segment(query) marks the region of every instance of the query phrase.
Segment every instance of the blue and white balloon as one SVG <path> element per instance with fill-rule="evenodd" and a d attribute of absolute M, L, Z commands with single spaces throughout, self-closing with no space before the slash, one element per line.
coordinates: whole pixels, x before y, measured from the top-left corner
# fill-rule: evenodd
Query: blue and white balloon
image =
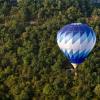
<path fill-rule="evenodd" d="M 65 56 L 69 59 L 72 64 L 79 64 L 83 62 L 93 48 L 96 42 L 96 38 L 95 33 L 87 24 L 77 23 L 74 23 L 66 25 L 58 31 L 57 36 L 57 42 L 59 47 L 63 52 Z"/>

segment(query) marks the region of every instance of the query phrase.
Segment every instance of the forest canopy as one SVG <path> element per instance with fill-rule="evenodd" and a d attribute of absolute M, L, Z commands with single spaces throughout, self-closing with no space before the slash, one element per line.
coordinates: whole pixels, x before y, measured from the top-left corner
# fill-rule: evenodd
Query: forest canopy
<path fill-rule="evenodd" d="M 11 4 L 10 0 L 0 0 L 0 100 L 99 100 L 100 98 L 100 6 L 96 7 L 90 0 L 21 0 L 15 5 Z M 95 47 L 88 57 L 85 62 L 79 65 L 77 69 L 78 74 L 76 78 L 69 70 L 72 66 L 68 60 L 63 54 L 60 50 L 57 44 L 56 39 L 57 31 L 62 27 L 67 24 L 75 22 L 85 23 L 92 27 L 96 34 L 97 39 Z"/>

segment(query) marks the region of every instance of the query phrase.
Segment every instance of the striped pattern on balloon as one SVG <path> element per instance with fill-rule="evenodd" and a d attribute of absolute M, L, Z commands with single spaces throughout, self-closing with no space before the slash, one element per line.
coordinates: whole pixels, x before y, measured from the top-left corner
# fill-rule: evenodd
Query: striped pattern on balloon
<path fill-rule="evenodd" d="M 58 45 L 63 52 L 65 56 L 69 59 L 71 63 L 79 64 L 83 62 L 93 48 L 96 42 L 96 38 L 95 33 L 88 25 L 79 23 L 74 23 L 66 25 L 58 31 L 57 36 L 57 41 Z"/>

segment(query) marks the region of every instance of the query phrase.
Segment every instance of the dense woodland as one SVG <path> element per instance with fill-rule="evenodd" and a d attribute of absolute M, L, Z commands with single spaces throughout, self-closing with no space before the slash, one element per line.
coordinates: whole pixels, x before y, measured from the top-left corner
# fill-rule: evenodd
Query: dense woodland
<path fill-rule="evenodd" d="M 92 0 L 20 0 L 16 6 L 14 6 L 7 0 L 0 0 L 0 100 L 100 100 L 100 8 L 95 6 L 90 1 Z M 63 26 L 67 24 L 73 22 L 77 22 L 86 23 L 93 28 L 96 33 L 97 40 L 95 46 L 93 50 L 85 61 L 85 62 L 78 66 L 77 71 L 77 77 L 69 70 L 72 66 L 68 60 L 63 54 L 60 50 L 57 44 L 56 39 L 57 31 Z"/>

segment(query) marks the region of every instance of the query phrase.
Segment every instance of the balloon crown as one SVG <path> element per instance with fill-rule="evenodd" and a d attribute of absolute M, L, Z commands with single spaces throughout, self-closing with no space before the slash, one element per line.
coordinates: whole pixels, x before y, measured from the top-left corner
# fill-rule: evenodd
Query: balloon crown
<path fill-rule="evenodd" d="M 83 23 L 71 23 L 71 25 L 81 25 Z"/>

